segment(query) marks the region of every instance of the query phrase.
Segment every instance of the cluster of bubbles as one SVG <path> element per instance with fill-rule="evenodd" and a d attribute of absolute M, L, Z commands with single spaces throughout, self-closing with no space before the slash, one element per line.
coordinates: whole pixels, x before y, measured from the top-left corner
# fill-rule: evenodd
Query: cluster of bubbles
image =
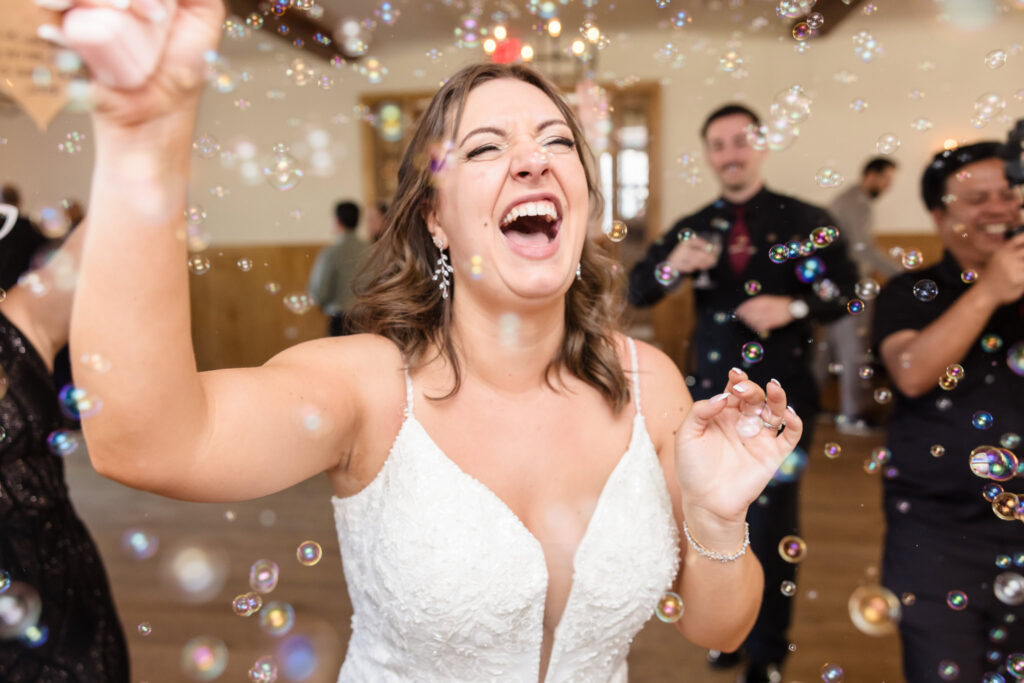
<path fill-rule="evenodd" d="M 58 151 L 69 156 L 79 154 L 82 150 L 82 144 L 86 138 L 85 134 L 75 131 L 73 131 L 66 134 L 65 140 L 58 144 Z"/>
<path fill-rule="evenodd" d="M 870 63 L 883 54 L 882 46 L 872 34 L 866 30 L 862 30 L 853 35 L 854 54 L 862 61 L 866 63 Z"/>
<path fill-rule="evenodd" d="M 659 620 L 665 623 L 675 623 L 682 617 L 685 610 L 681 597 L 677 594 L 667 590 L 659 600 L 656 607 L 656 614 Z"/>
<path fill-rule="evenodd" d="M 769 149 L 779 151 L 786 149 L 794 143 L 799 133 L 799 124 L 809 118 L 811 111 L 812 99 L 801 86 L 795 85 L 778 93 L 774 98 L 769 110 L 769 121 L 759 126 L 754 124 L 747 127 L 747 137 L 749 145 L 759 150 Z"/>
<path fill-rule="evenodd" d="M 958 386 L 959 381 L 963 379 L 966 375 L 964 368 L 959 364 L 952 364 L 947 367 L 943 376 L 939 378 L 938 384 L 943 390 L 950 391 L 954 389 Z"/>
<path fill-rule="evenodd" d="M 884 636 L 893 633 L 901 617 L 901 603 L 894 593 L 882 586 L 861 586 L 854 590 L 848 601 L 848 610 L 850 618 L 855 627 L 863 633 L 872 636 Z"/>
<path fill-rule="evenodd" d="M 833 226 L 824 226 L 813 229 L 808 239 L 801 241 L 794 240 L 784 244 L 776 244 L 769 248 L 769 259 L 772 263 L 780 264 L 792 259 L 797 259 L 813 255 L 816 251 L 833 243 L 839 236 L 838 230 Z"/>
<path fill-rule="evenodd" d="M 235 614 L 242 617 L 249 617 L 259 611 L 263 604 L 262 598 L 258 592 L 253 591 L 237 595 L 232 602 L 232 609 Z"/>
<path fill-rule="evenodd" d="M 779 18 L 788 19 L 794 19 L 803 17 L 809 14 L 816 3 L 816 0 L 779 0 L 776 9 L 776 13 Z"/>

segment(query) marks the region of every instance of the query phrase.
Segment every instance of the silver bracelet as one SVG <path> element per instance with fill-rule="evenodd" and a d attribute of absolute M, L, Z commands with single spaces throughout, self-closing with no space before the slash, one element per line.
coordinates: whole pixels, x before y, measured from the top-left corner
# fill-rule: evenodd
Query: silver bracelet
<path fill-rule="evenodd" d="M 683 525 L 684 534 L 690 546 L 699 554 L 709 559 L 718 561 L 724 563 L 735 561 L 745 554 L 749 546 L 750 541 L 749 524 L 745 523 L 745 536 L 743 544 L 739 550 L 731 554 L 725 554 L 710 550 L 705 547 L 695 540 L 692 536 L 685 521 L 684 520 Z"/>

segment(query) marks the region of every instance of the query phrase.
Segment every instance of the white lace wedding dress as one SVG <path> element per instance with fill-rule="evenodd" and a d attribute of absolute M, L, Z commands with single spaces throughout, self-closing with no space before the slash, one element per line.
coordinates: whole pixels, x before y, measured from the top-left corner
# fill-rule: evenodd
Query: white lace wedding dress
<path fill-rule="evenodd" d="M 539 677 L 548 572 L 541 544 L 498 496 L 447 458 L 414 416 L 412 385 L 407 373 L 407 415 L 382 469 L 369 485 L 351 497 L 332 498 L 346 579 L 353 609 L 351 640 L 338 681 L 365 683 L 461 681 L 535 682 Z M 607 481 L 573 560 L 573 582 L 565 609 L 556 630 L 545 682 L 624 683 L 627 679 L 626 657 L 633 637 L 650 618 L 661 595 L 670 588 L 678 567 L 679 539 L 663 472 L 640 410 L 635 347 L 630 338 L 636 410 L 629 446 Z"/>

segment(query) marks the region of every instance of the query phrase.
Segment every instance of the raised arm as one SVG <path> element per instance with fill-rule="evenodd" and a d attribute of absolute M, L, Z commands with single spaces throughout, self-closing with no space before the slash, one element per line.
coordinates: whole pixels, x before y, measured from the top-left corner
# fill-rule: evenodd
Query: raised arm
<path fill-rule="evenodd" d="M 800 419 L 785 407 L 785 392 L 776 384 L 769 384 L 767 398 L 769 412 L 763 417 L 776 425 L 784 414 L 788 426 L 781 436 L 762 428 L 753 438 L 741 439 L 735 429 L 741 406 L 750 412 L 762 406 L 767 394 L 738 370 L 731 371 L 729 382 L 721 399 L 693 403 L 680 374 L 670 358 L 646 345 L 640 345 L 641 395 L 645 396 L 645 409 L 666 478 L 681 537 L 684 520 L 693 539 L 709 551 L 730 554 L 743 547 L 745 512 L 798 441 L 801 431 Z M 731 652 L 740 646 L 754 624 L 760 605 L 764 581 L 760 562 L 749 549 L 735 561 L 723 563 L 700 555 L 683 536 L 681 566 L 675 589 L 682 599 L 686 610 L 675 626 L 690 641 L 702 647 Z"/>
<path fill-rule="evenodd" d="M 224 12 L 219 0 L 183 0 L 178 4 L 139 0 L 129 10 L 93 9 L 83 2 L 63 15 L 67 43 L 81 53 L 95 77 L 93 115 L 96 155 L 90 202 L 90 230 L 85 243 L 72 320 L 73 369 L 77 386 L 103 403 L 97 413 L 81 421 L 93 463 L 100 473 L 129 485 L 186 500 L 225 501 L 262 496 L 335 466 L 353 441 L 361 410 L 358 393 L 347 391 L 351 367 L 359 367 L 360 341 L 352 341 L 325 381 L 322 341 L 287 350 L 261 368 L 198 373 L 191 338 L 184 222 L 190 144 L 204 74 L 204 54 L 215 48 Z M 123 73 L 130 66 L 154 64 L 150 74 Z M 315 430 L 303 416 L 314 416 Z"/>
<path fill-rule="evenodd" d="M 967 354 L 970 347 L 981 334 L 995 310 L 1024 296 L 1024 233 L 1005 243 L 979 275 L 978 281 L 947 310 L 924 329 L 906 329 L 895 332 L 882 339 L 879 348 L 880 355 L 893 381 L 902 393 L 910 397 L 920 397 L 933 389 L 950 364 L 959 363 Z"/>

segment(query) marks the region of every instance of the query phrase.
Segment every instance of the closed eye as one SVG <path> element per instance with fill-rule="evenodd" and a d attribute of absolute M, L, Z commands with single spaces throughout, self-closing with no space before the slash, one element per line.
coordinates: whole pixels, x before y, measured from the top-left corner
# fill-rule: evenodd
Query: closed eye
<path fill-rule="evenodd" d="M 499 151 L 498 145 L 490 144 L 486 144 L 473 149 L 466 154 L 466 158 L 471 160 L 489 152 L 495 152 Z"/>
<path fill-rule="evenodd" d="M 564 137 L 557 137 L 546 141 L 546 146 L 555 145 L 564 147 L 566 151 L 575 149 L 576 145 L 575 141 L 572 139 Z"/>

